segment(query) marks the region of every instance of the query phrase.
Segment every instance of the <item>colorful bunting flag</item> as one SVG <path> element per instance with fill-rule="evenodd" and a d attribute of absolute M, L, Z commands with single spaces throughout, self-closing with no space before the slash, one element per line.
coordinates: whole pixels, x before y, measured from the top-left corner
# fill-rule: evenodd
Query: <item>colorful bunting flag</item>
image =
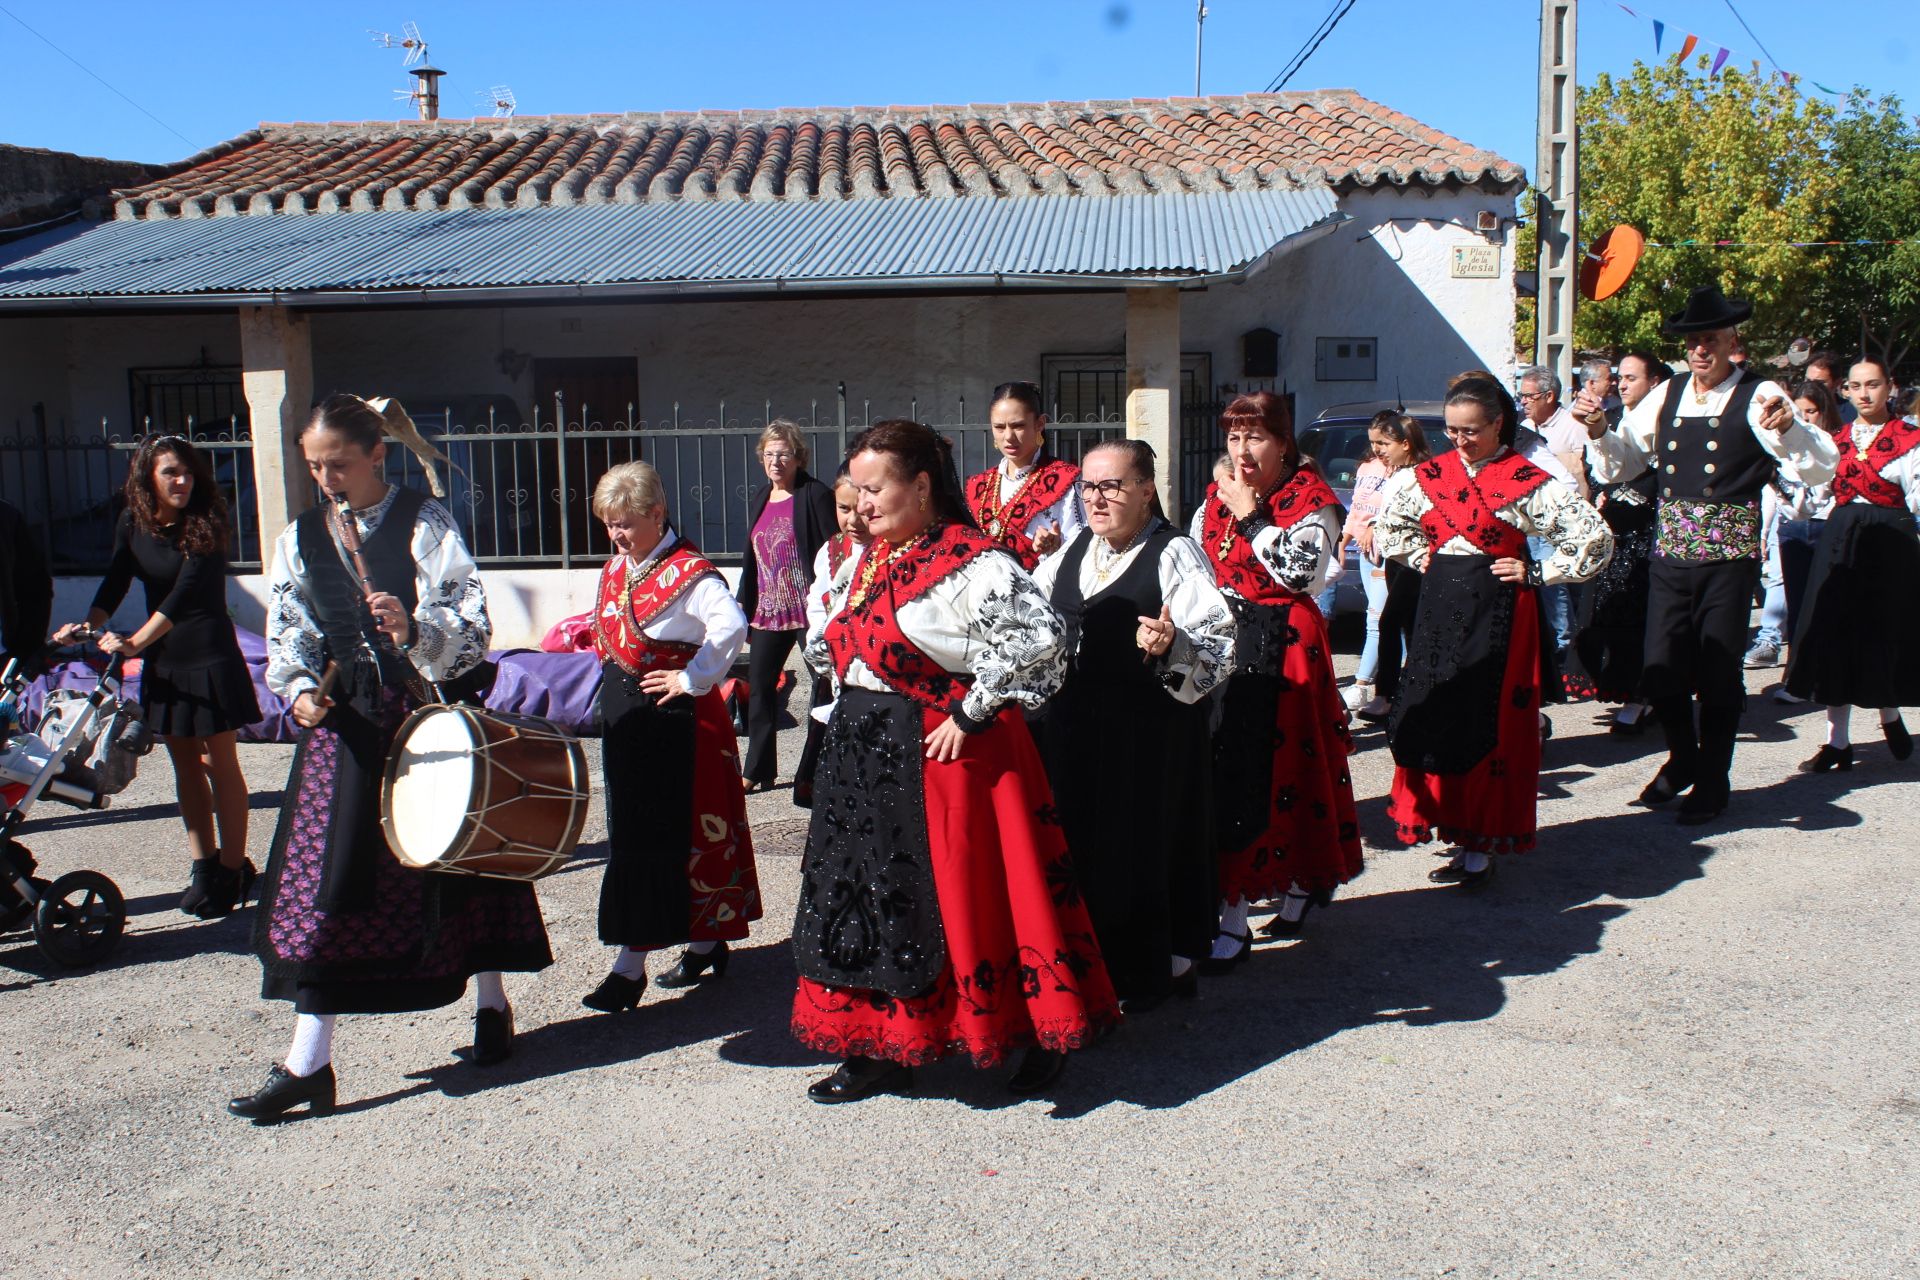
<path fill-rule="evenodd" d="M 1656 19 L 1652 21 L 1656 50 L 1656 57 L 1660 54 L 1662 39 L 1664 33 L 1665 25 L 1662 21 Z"/>
<path fill-rule="evenodd" d="M 1676 56 L 1676 60 L 1682 63 L 1686 61 L 1698 44 L 1698 37 L 1690 33 L 1686 35 L 1682 47 Z"/>
<path fill-rule="evenodd" d="M 1722 46 L 1714 59 L 1709 74 L 1710 78 L 1716 76 L 1730 56 L 1730 50 Z"/>
<path fill-rule="evenodd" d="M 1673 57 L 1676 62 L 1683 64 L 1699 49 L 1710 48 L 1715 50 L 1708 77 L 1714 78 L 1726 65 L 1734 52 L 1732 48 L 1702 41 L 1701 37 L 1691 32 L 1685 34 L 1681 46 Z M 1658 18 L 1641 14 L 1627 5 L 1616 1 L 1617 6 L 1630 17 L 1650 23 L 1653 31 L 1656 58 L 1662 56 L 1665 34 L 1669 24 Z M 1784 83 L 1797 90 L 1801 90 L 1801 77 L 1776 66 L 1775 73 Z M 1810 79 L 1806 84 L 1832 98 L 1843 99 L 1846 94 Z"/>

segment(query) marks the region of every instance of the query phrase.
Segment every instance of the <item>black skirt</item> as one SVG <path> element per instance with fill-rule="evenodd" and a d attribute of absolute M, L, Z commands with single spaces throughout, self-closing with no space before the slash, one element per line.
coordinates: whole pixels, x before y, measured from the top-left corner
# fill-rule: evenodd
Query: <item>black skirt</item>
<path fill-rule="evenodd" d="M 206 737 L 237 730 L 259 722 L 261 714 L 249 669 L 236 644 L 232 652 L 208 663 L 197 654 L 194 662 L 175 664 L 159 653 L 147 659 L 142 667 L 140 700 L 143 718 L 153 732 L 166 737 Z"/>
<path fill-rule="evenodd" d="M 1605 569 L 1585 587 L 1566 680 L 1570 694 L 1612 703 L 1636 700 L 1644 664 L 1651 558 L 1656 514 L 1651 504 L 1628 504 L 1617 500 L 1606 503 L 1602 513 L 1615 539 L 1615 550 Z"/>
<path fill-rule="evenodd" d="M 1894 707 L 1920 705 L 1920 542 L 1913 515 L 1901 508 L 1851 503 L 1835 509 L 1819 539 L 1807 583 L 1804 606 L 1793 642 L 1785 687 L 1793 694 L 1829 706 Z"/>
<path fill-rule="evenodd" d="M 693 845 L 691 800 L 695 778 L 695 699 L 686 696 L 663 703 L 641 690 L 638 679 L 611 663 L 606 663 L 597 708 L 601 731 L 609 852 L 599 905 L 598 934 L 603 943 L 652 949 L 678 944 L 688 939 L 690 896 L 687 866 Z"/>

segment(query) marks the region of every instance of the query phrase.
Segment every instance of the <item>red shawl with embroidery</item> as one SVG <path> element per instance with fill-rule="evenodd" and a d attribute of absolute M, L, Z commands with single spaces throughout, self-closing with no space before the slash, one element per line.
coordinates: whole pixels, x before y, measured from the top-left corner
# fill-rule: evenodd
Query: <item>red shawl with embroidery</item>
<path fill-rule="evenodd" d="M 625 557 L 616 555 L 607 562 L 600 577 L 594 620 L 594 648 L 603 661 L 612 661 L 631 674 L 639 675 L 652 670 L 684 670 L 700 646 L 645 637 L 642 630 L 706 576 L 721 577 L 719 570 L 703 557 L 691 543 L 682 539 L 657 563 L 642 574 L 633 574 Z"/>
<path fill-rule="evenodd" d="M 1268 605 L 1290 602 L 1297 595 L 1284 587 L 1258 559 L 1247 539 L 1240 533 L 1238 520 L 1218 495 L 1218 484 L 1209 484 L 1204 511 L 1202 544 L 1215 567 L 1216 581 L 1249 602 Z M 1264 500 L 1269 517 L 1283 531 L 1324 509 L 1340 507 L 1338 497 L 1317 470 L 1303 466 Z"/>
<path fill-rule="evenodd" d="M 856 658 L 896 692 L 927 707 L 949 711 L 958 705 L 971 682 L 971 674 L 949 672 L 925 654 L 907 635 L 899 623 L 898 610 L 979 557 L 1002 548 L 978 531 L 957 524 L 941 524 L 897 552 L 868 579 L 868 560 L 889 549 L 877 540 L 868 545 L 854 571 L 844 607 L 826 626 L 825 638 L 838 674 L 843 680 Z"/>
<path fill-rule="evenodd" d="M 1079 468 L 1060 459 L 1042 457 L 1032 471 L 1007 494 L 1003 494 L 1002 474 L 998 465 L 967 480 L 965 498 L 976 520 L 989 538 L 1013 554 L 1030 573 L 1040 561 L 1028 529 L 1034 518 L 1068 494 L 1079 475 Z"/>
<path fill-rule="evenodd" d="M 1864 460 L 1852 444 L 1853 423 L 1843 426 L 1834 437 L 1840 456 L 1832 487 L 1836 503 L 1842 506 L 1860 498 L 1873 505 L 1898 508 L 1905 506 L 1906 496 L 1902 488 L 1882 475 L 1883 470 L 1920 445 L 1920 428 L 1902 418 L 1894 418 L 1884 425 L 1866 450 Z"/>
<path fill-rule="evenodd" d="M 1486 555 L 1525 558 L 1528 538 L 1522 531 L 1497 515 L 1498 510 L 1516 503 L 1548 481 L 1548 474 L 1512 451 L 1482 466 L 1476 474 L 1469 474 L 1459 451 L 1452 451 L 1416 467 L 1415 479 L 1431 505 L 1420 521 L 1434 551 L 1455 537 L 1464 539 Z"/>

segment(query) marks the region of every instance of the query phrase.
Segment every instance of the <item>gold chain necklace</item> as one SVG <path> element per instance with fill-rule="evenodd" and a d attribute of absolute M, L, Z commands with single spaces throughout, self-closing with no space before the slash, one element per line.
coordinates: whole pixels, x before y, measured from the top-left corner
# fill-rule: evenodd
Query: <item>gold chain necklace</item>
<path fill-rule="evenodd" d="M 870 545 L 869 553 L 862 563 L 849 600 L 849 609 L 859 609 L 870 598 L 882 573 L 927 535 L 923 533 L 900 544 L 887 546 L 882 539 Z"/>
<path fill-rule="evenodd" d="M 1150 519 L 1119 551 L 1113 551 L 1105 538 L 1096 538 L 1094 565 L 1096 587 L 1104 586 L 1126 556 L 1142 543 L 1153 527 L 1154 520 Z"/>

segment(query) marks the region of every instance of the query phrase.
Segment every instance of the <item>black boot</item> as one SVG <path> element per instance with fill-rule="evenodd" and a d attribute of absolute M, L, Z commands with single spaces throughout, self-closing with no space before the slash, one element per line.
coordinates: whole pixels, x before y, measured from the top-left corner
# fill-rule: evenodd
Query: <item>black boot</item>
<path fill-rule="evenodd" d="M 330 1064 L 307 1076 L 295 1076 L 276 1063 L 261 1088 L 251 1095 L 230 1099 L 228 1109 L 231 1114 L 260 1121 L 271 1120 L 303 1102 L 308 1104 L 310 1114 L 325 1114 L 334 1108 L 336 1096 L 335 1075 Z"/>
<path fill-rule="evenodd" d="M 1668 742 L 1669 758 L 1638 798 L 1637 803 L 1651 807 L 1667 803 L 1693 788 L 1700 774 L 1699 741 L 1695 728 L 1692 700 L 1686 696 L 1656 699 L 1652 704 L 1652 713 L 1660 722 Z"/>
<path fill-rule="evenodd" d="M 1694 788 L 1681 805 L 1678 820 L 1683 825 L 1700 825 L 1719 817 L 1728 807 L 1731 795 L 1730 772 L 1740 714 L 1737 708 L 1722 708 L 1702 705 L 1700 721 L 1699 773 Z"/>
<path fill-rule="evenodd" d="M 728 964 L 729 951 L 726 941 L 721 941 L 711 950 L 703 954 L 688 950 L 683 953 L 675 967 L 655 980 L 657 986 L 668 989 L 677 989 L 697 984 L 706 980 L 705 976 L 710 970 L 713 980 L 724 977 Z"/>
<path fill-rule="evenodd" d="M 582 1006 L 604 1012 L 615 1013 L 635 1007 L 639 1004 L 647 986 L 647 976 L 643 971 L 638 978 L 628 978 L 616 973 L 611 973 L 591 992 L 582 998 Z"/>
<path fill-rule="evenodd" d="M 210 869 L 206 874 L 204 899 L 190 913 L 202 919 L 222 918 L 230 914 L 250 897 L 258 872 L 250 860 L 244 860 L 240 868 L 229 868 L 217 862 L 206 860 Z"/>
<path fill-rule="evenodd" d="M 179 903 L 179 910 L 187 915 L 200 916 L 203 908 L 208 899 L 208 887 L 213 874 L 220 868 L 217 858 L 210 857 L 192 860 L 189 883 Z"/>

